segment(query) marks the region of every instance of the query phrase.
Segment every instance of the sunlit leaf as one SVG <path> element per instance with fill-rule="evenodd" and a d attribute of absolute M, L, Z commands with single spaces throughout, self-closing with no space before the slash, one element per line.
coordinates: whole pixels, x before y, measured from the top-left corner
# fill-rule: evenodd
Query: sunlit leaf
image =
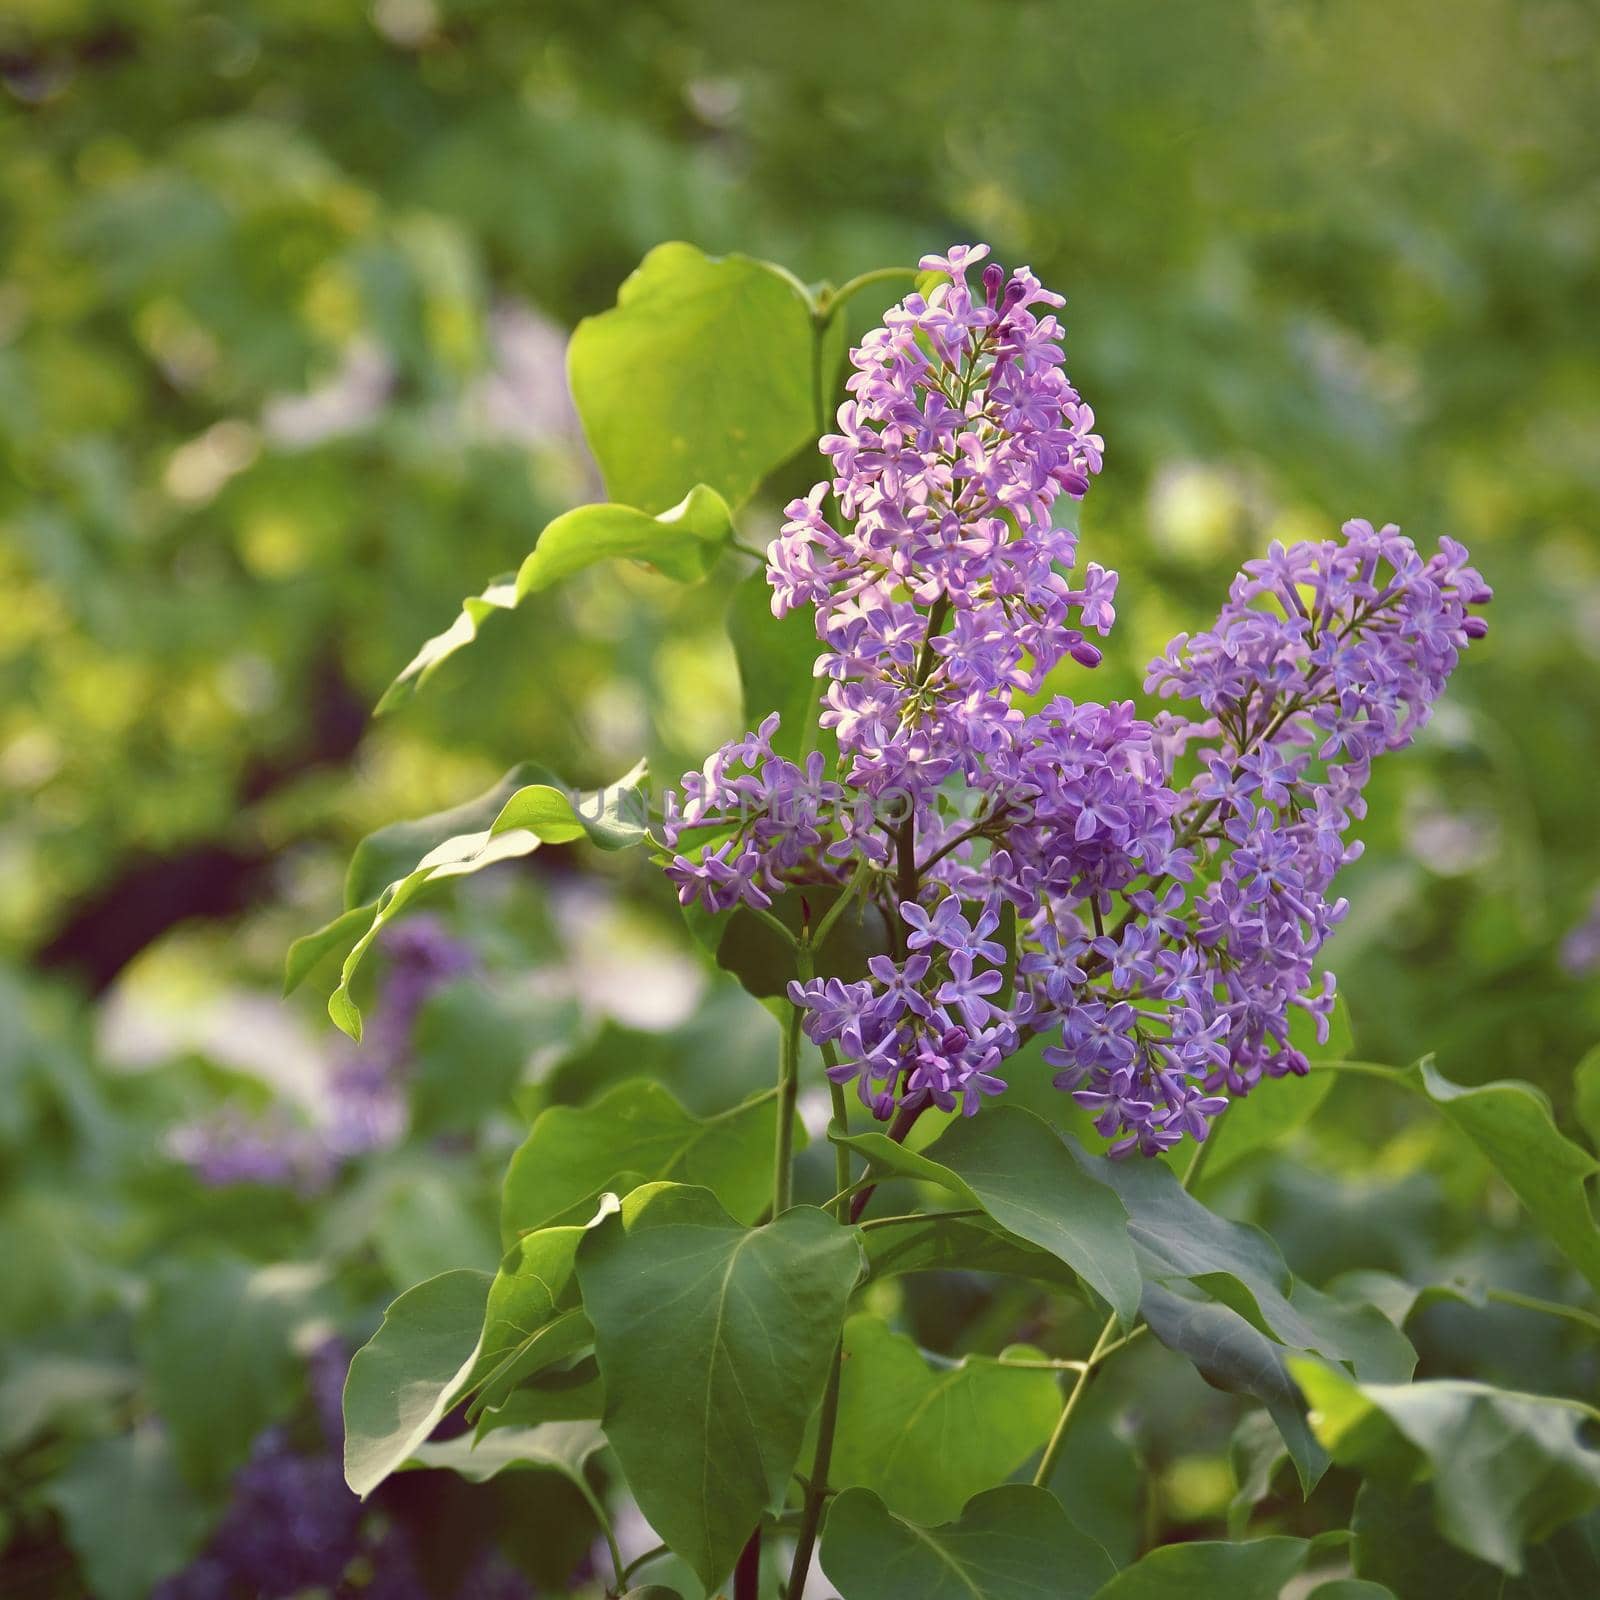
<path fill-rule="evenodd" d="M 779 267 L 743 256 L 709 257 L 688 243 L 659 244 L 620 286 L 616 307 L 580 322 L 568 348 L 568 374 L 574 400 L 612 499 L 653 512 L 677 503 L 695 482 L 710 486 L 737 510 L 763 480 L 816 434 L 811 308 L 804 287 Z"/>
<path fill-rule="evenodd" d="M 498 612 L 514 610 L 525 598 L 591 565 L 607 560 L 626 559 L 644 562 L 666 577 L 688 583 L 705 577 L 719 557 L 733 528 L 726 503 L 715 491 L 699 483 L 678 504 L 654 516 L 622 504 L 600 503 L 576 507 L 550 522 L 517 572 L 497 579 L 480 594 L 463 600 L 461 613 L 450 628 L 428 640 L 387 689 L 376 708 L 379 715 L 408 701 L 447 659 L 473 641 L 483 623 Z"/>
<path fill-rule="evenodd" d="M 484 1483 L 502 1471 L 514 1468 L 552 1468 L 583 1486 L 585 1463 L 606 1444 L 599 1426 L 591 1421 L 545 1422 L 535 1427 L 503 1427 L 475 1439 L 471 1434 L 417 1446 L 406 1465 L 414 1469 L 448 1469 L 474 1483 Z"/>

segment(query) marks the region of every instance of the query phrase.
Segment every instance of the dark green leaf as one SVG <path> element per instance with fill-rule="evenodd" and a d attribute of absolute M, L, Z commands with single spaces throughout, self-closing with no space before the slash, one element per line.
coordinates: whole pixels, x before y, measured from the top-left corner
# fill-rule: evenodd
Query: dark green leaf
<path fill-rule="evenodd" d="M 61 1515 L 69 1541 L 97 1600 L 146 1600 L 161 1580 L 184 1566 L 201 1544 L 214 1512 L 187 1485 L 178 1471 L 167 1435 L 158 1425 L 145 1424 L 130 1434 L 96 1441 L 81 1448 L 63 1471 L 44 1486 L 43 1496 Z"/>
<path fill-rule="evenodd" d="M 1474 1144 L 1517 1195 L 1536 1223 L 1600 1291 L 1600 1236 L 1585 1187 L 1586 1180 L 1600 1167 L 1600 1160 L 1558 1133 L 1546 1098 L 1530 1084 L 1504 1080 L 1470 1088 L 1450 1083 L 1426 1060 L 1410 1074 L 1447 1119 Z"/>
<path fill-rule="evenodd" d="M 796 1461 L 807 1419 L 820 1394 L 862 1256 L 857 1235 L 820 1211 L 797 1207 L 757 1230 L 740 1227 L 705 1189 L 663 1183 L 634 1191 L 623 1203 L 622 1216 L 595 1229 L 579 1247 L 578 1270 L 606 1392 L 605 1431 L 640 1508 L 665 1541 L 712 1587 L 725 1576 L 763 1510 L 782 1496 Z"/>
<path fill-rule="evenodd" d="M 1339 1578 L 1319 1585 L 1307 1595 L 1306 1600 L 1399 1600 L 1388 1588 L 1359 1578 Z"/>
<path fill-rule="evenodd" d="M 1223 1219 L 1195 1200 L 1160 1162 L 1117 1163 L 1096 1159 L 1092 1165 L 1121 1196 L 1130 1216 L 1130 1232 L 1145 1285 L 1141 1309 L 1159 1340 L 1188 1357 L 1211 1383 L 1257 1396 L 1266 1404 L 1283 1434 L 1305 1487 L 1316 1481 L 1326 1463 L 1304 1422 L 1299 1394 L 1285 1363 L 1286 1353 L 1309 1351 L 1353 1366 L 1359 1377 L 1402 1382 L 1411 1372 L 1416 1356 L 1408 1341 L 1375 1308 L 1346 1305 L 1303 1284 L 1295 1284 L 1275 1244 L 1260 1230 Z"/>
<path fill-rule="evenodd" d="M 769 1200 L 777 1108 L 776 1096 L 763 1095 L 710 1119 L 694 1119 L 660 1084 L 639 1079 L 619 1085 L 588 1107 L 552 1107 L 541 1114 L 511 1161 L 502 1195 L 502 1233 L 508 1242 L 525 1233 L 593 1213 L 595 1197 L 608 1190 L 623 1192 L 644 1182 L 671 1180 L 709 1188 L 737 1219 L 752 1222 Z"/>
<path fill-rule="evenodd" d="M 743 905 L 698 924 L 697 935 L 715 954 L 718 965 L 735 976 L 747 992 L 759 999 L 781 998 L 795 975 L 794 948 L 768 924 Z M 870 956 L 886 953 L 891 947 L 886 921 L 877 906 L 858 899 L 842 913 L 815 961 L 817 977 L 854 980 L 865 976 Z M 776 900 L 772 913 L 798 936 L 808 909 L 814 927 L 832 907 L 841 891 L 833 886 L 802 887 Z"/>
<path fill-rule="evenodd" d="M 858 1486 L 873 1490 L 893 1513 L 929 1524 L 954 1519 L 971 1496 L 1001 1483 L 1047 1441 L 1062 1406 L 1055 1372 L 1007 1366 L 992 1358 L 971 1355 L 956 1364 L 930 1365 L 913 1341 L 893 1332 L 879 1317 L 864 1314 L 851 1317 L 845 1325 L 839 1415 L 829 1482 L 840 1488 Z"/>
<path fill-rule="evenodd" d="M 1006 1484 L 971 1499 L 959 1519 L 930 1529 L 897 1517 L 868 1489 L 850 1489 L 836 1498 L 829 1508 L 820 1550 L 822 1568 L 844 1600 L 1089 1600 L 1115 1570 L 1103 1549 L 1073 1526 L 1057 1499 L 1043 1488 Z"/>
<path fill-rule="evenodd" d="M 1057 1257 L 1006 1234 L 983 1218 L 932 1217 L 912 1223 L 864 1231 L 864 1237 L 870 1274 L 876 1278 L 923 1271 L 965 1271 L 995 1273 L 1034 1278 L 1067 1290 L 1080 1288 L 1080 1278 Z"/>
<path fill-rule="evenodd" d="M 844 1141 L 883 1169 L 941 1185 L 967 1205 L 982 1210 L 1007 1231 L 1055 1255 L 1071 1267 L 1112 1306 L 1126 1328 L 1139 1311 L 1140 1275 L 1129 1240 L 1127 1214 L 1117 1197 L 1073 1158 L 1064 1136 L 1022 1108 L 1000 1105 L 977 1117 L 954 1121 L 924 1153 L 911 1152 L 881 1134 L 869 1133 Z"/>
<path fill-rule="evenodd" d="M 1498 1567 L 1475 1559 L 1444 1540 L 1435 1529 L 1427 1485 L 1402 1493 L 1370 1480 L 1363 1484 L 1356 1498 L 1353 1520 L 1355 1570 L 1363 1578 L 1383 1585 L 1399 1600 L 1589 1600 L 1600 1593 L 1600 1512 L 1571 1523 L 1526 1551 L 1526 1570 L 1522 1577 L 1510 1577 Z"/>
<path fill-rule="evenodd" d="M 461 1269 L 443 1274 L 409 1289 L 390 1305 L 378 1330 L 353 1358 L 344 1389 L 345 1475 L 351 1490 L 364 1498 L 423 1443 L 454 1402 L 476 1365 L 491 1280 L 488 1274 Z"/>
<path fill-rule="evenodd" d="M 1158 1547 L 1121 1572 L 1096 1593 L 1095 1600 L 1278 1600 L 1283 1586 L 1303 1569 L 1310 1548 L 1305 1540 L 1273 1537 L 1242 1543 L 1199 1541 Z"/>
<path fill-rule="evenodd" d="M 1581 1060 L 1574 1073 L 1575 1112 L 1593 1150 L 1600 1153 L 1600 1047 L 1596 1047 Z"/>
<path fill-rule="evenodd" d="M 688 243 L 657 245 L 620 287 L 616 307 L 579 323 L 568 351 L 568 373 L 573 397 L 611 499 L 654 512 L 676 503 L 694 482 L 711 486 L 736 510 L 772 471 L 815 435 L 812 313 L 804 288 L 781 268 L 743 256 L 709 257 Z"/>
<path fill-rule="evenodd" d="M 1464 1381 L 1435 1381 L 1411 1385 L 1357 1384 L 1342 1373 L 1312 1361 L 1294 1360 L 1290 1366 L 1311 1405 L 1311 1422 L 1320 1441 L 1335 1459 L 1397 1490 L 1426 1478 L 1431 1484 L 1434 1519 L 1441 1534 L 1455 1546 L 1514 1575 L 1523 1572 L 1523 1549 L 1600 1504 L 1600 1453 L 1583 1445 L 1578 1437 L 1587 1412 L 1576 1405 Z"/>
<path fill-rule="evenodd" d="M 557 517 L 544 530 L 516 574 L 499 578 L 479 595 L 464 599 L 461 613 L 449 629 L 427 641 L 385 692 L 376 709 L 381 714 L 407 701 L 449 657 L 473 641 L 481 624 L 498 611 L 511 611 L 529 596 L 601 560 L 626 559 L 646 562 L 666 577 L 688 583 L 704 578 L 720 555 L 732 530 L 728 508 L 719 494 L 700 483 L 677 504 L 654 516 L 622 504 L 603 503 L 580 506 Z"/>

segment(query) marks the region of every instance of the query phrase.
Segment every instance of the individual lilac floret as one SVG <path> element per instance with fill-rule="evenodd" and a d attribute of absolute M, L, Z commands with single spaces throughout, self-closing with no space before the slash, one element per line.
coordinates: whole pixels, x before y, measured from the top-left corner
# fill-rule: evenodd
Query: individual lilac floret
<path fill-rule="evenodd" d="M 1231 1097 L 1309 1065 L 1290 1040 L 1290 1008 L 1303 1008 L 1325 1040 L 1335 991 L 1315 959 L 1346 907 L 1329 893 L 1338 869 L 1360 851 L 1349 837 L 1373 758 L 1414 738 L 1466 645 L 1485 631 L 1472 609 L 1492 596 L 1452 539 L 1426 558 L 1395 528 L 1348 522 L 1340 539 L 1271 549 L 1241 571 L 1213 630 L 1173 641 L 1146 685 L 1190 704 L 1143 718 L 1131 702 L 1100 704 L 1053 693 L 1100 658 L 1083 634 L 1113 627 L 1116 574 L 1077 562 L 1076 535 L 1053 526 L 1053 504 L 1084 495 L 1102 460 L 1092 415 L 1064 375 L 1054 297 L 1028 274 L 986 265 L 976 294 L 965 279 L 987 248 L 959 245 L 922 263 L 949 280 L 896 306 L 852 354 L 851 395 L 822 444 L 834 476 L 794 503 L 767 556 L 774 612 L 815 608 L 822 725 L 837 736 L 838 774 L 813 755 L 804 770 L 771 754 L 774 720 L 716 755 L 668 807 L 668 844 L 701 827 L 709 836 L 668 867 L 682 896 L 719 910 L 741 901 L 765 910 L 779 893 L 847 881 L 881 912 L 890 945 L 856 978 L 791 983 L 788 992 L 832 1077 L 883 1119 L 931 1106 L 970 1113 L 1006 1086 L 1007 1063 L 1028 1038 L 1042 1039 L 1044 1063 L 1121 1156 L 1203 1139 Z"/>

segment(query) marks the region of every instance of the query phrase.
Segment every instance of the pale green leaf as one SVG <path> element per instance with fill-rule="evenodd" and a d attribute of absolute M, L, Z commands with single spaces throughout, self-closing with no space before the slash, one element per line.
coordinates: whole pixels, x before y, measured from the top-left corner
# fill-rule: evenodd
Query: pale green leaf
<path fill-rule="evenodd" d="M 1096 1593 L 1095 1600 L 1278 1600 L 1283 1587 L 1303 1569 L 1310 1547 L 1304 1539 L 1273 1537 L 1240 1543 L 1198 1541 L 1160 1546 L 1123 1570 Z"/>
<path fill-rule="evenodd" d="M 364 1497 L 411 1456 L 450 1409 L 472 1373 L 478 1357 L 486 1303 L 492 1279 L 482 1272 L 461 1270 L 444 1273 L 405 1292 L 389 1306 L 379 1329 L 353 1358 L 344 1388 L 345 1478 L 353 1492 Z"/>

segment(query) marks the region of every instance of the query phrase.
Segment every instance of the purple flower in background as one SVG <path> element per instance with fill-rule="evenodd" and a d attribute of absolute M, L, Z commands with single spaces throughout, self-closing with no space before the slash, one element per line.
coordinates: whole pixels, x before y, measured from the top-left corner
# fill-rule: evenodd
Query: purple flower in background
<path fill-rule="evenodd" d="M 793 503 L 767 557 L 774 614 L 813 608 L 822 724 L 838 739 L 837 775 L 814 754 L 802 769 L 771 754 L 776 718 L 715 754 L 667 805 L 668 871 L 685 902 L 763 907 L 791 888 L 844 882 L 860 866 L 893 940 L 861 979 L 790 984 L 810 1039 L 835 1051 L 829 1077 L 851 1083 L 878 1118 L 926 1104 L 970 1113 L 1004 1086 L 1002 1067 L 1028 1037 L 1045 1036 L 1044 1059 L 1121 1155 L 1203 1138 L 1230 1096 L 1309 1067 L 1290 1041 L 1290 1007 L 1306 1009 L 1325 1038 L 1334 987 L 1315 959 L 1347 907 L 1330 886 L 1361 845 L 1348 838 L 1374 758 L 1408 744 L 1424 725 L 1492 595 L 1453 539 L 1426 556 L 1395 527 L 1350 521 L 1337 539 L 1282 546 L 1243 566 L 1212 629 L 1178 636 L 1148 671 L 1146 689 L 1178 702 L 1146 721 L 1131 704 L 1038 697 L 1063 674 L 1094 668 L 1115 617 L 1116 573 L 1078 559 L 1076 533 L 1053 524 L 1057 501 L 1084 497 L 1103 460 L 1093 414 L 1065 375 L 1059 300 L 1029 273 L 988 264 L 980 244 L 922 260 L 948 280 L 900 302 L 855 350 L 836 430 L 819 441 L 834 473 Z"/>
<path fill-rule="evenodd" d="M 416 1020 L 423 1005 L 440 987 L 472 967 L 472 953 L 432 918 L 421 917 L 395 927 L 384 944 L 389 968 L 361 1041 L 331 1066 L 318 1119 L 314 1123 L 296 1117 L 288 1108 L 276 1106 L 257 1116 L 228 1105 L 206 1118 L 174 1129 L 168 1148 L 211 1188 L 246 1183 L 268 1184 L 313 1193 L 327 1186 L 346 1159 L 397 1144 L 408 1127 L 409 1105 L 405 1079 Z"/>

